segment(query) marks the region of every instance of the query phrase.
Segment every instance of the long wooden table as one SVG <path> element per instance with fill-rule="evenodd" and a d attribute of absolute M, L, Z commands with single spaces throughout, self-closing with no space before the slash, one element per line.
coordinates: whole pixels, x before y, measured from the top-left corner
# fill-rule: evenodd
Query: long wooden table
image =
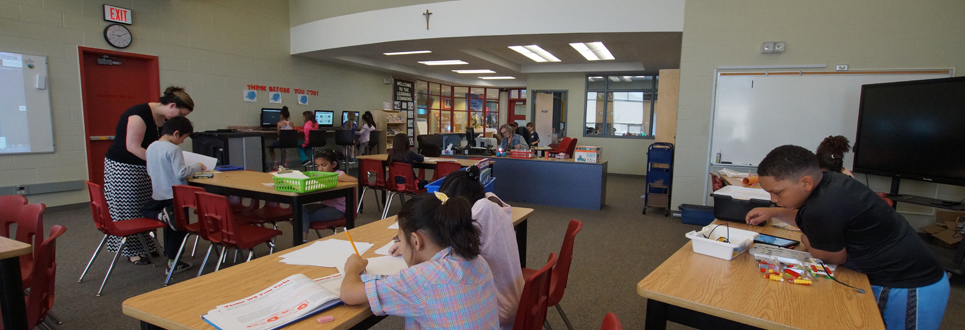
<path fill-rule="evenodd" d="M 0 312 L 2 312 L 3 328 L 7 329 L 28 330 L 27 316 L 19 257 L 31 253 L 33 250 L 31 245 L 4 237 L 0 237 Z"/>
<path fill-rule="evenodd" d="M 768 280 L 762 276 L 753 257 L 746 252 L 729 261 L 692 252 L 692 243 L 688 243 L 637 284 L 637 293 L 647 299 L 646 329 L 665 329 L 667 320 L 693 327 L 706 329 L 725 328 L 807 329 L 885 329 L 867 278 L 864 274 L 840 267 L 836 270 L 836 277 L 843 282 L 865 290 L 864 295 L 829 279 L 818 279 L 810 286 L 796 285 Z M 762 227 L 730 222 L 731 227 L 792 239 L 800 241 L 800 233 L 767 225 Z M 724 223 L 717 219 L 714 224 Z"/>
<path fill-rule="evenodd" d="M 337 273 L 336 268 L 290 265 L 280 262 L 280 256 L 295 251 L 299 246 L 282 251 L 212 273 L 127 299 L 122 304 L 123 313 L 141 321 L 142 329 L 164 328 L 169 329 L 213 329 L 199 317 L 219 305 L 240 299 L 258 292 L 291 275 L 301 273 L 310 278 L 317 278 Z M 384 318 L 374 316 L 367 304 L 352 306 L 340 305 L 321 312 L 335 317 L 335 322 L 318 324 L 313 316 L 285 327 L 287 329 L 366 329 Z M 361 257 L 366 258 L 376 257 L 375 250 L 386 244 L 397 234 L 397 230 L 387 228 L 397 220 L 393 216 L 351 230 L 353 240 L 375 244 Z M 512 207 L 513 221 L 519 239 L 519 226 L 525 226 L 534 209 Z M 347 240 L 347 235 L 343 232 L 322 239 L 338 239 Z M 525 249 L 525 240 L 519 243 L 521 252 Z"/>
<path fill-rule="evenodd" d="M 302 204 L 316 202 L 345 196 L 346 210 L 354 210 L 356 198 L 353 189 L 357 187 L 357 183 L 338 182 L 337 187 L 305 193 L 298 193 L 277 191 L 273 186 L 266 186 L 265 183 L 273 183 L 273 176 L 269 173 L 246 171 L 230 171 L 226 172 L 215 173 L 213 178 L 189 179 L 189 184 L 203 188 L 208 192 L 224 195 L 234 195 L 249 198 L 283 203 L 292 205 L 293 217 L 293 246 L 297 246 L 303 243 L 302 222 Z M 345 212 L 346 228 L 355 228 L 355 212 Z"/>

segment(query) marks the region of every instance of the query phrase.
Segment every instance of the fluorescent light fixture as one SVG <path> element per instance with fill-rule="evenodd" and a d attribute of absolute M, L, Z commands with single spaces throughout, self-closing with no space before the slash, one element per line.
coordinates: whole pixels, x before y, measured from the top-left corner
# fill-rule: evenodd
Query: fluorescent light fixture
<path fill-rule="evenodd" d="M 618 82 L 620 81 L 620 77 L 616 76 L 609 76 L 609 79 L 614 82 Z"/>
<path fill-rule="evenodd" d="M 382 53 L 387 56 L 402 55 L 424 54 L 430 53 L 432 52 L 428 50 L 423 50 L 419 51 L 412 51 L 394 52 Z"/>
<path fill-rule="evenodd" d="M 464 65 L 469 63 L 459 60 L 440 60 L 438 61 L 419 61 L 418 63 L 426 65 L 434 66 L 435 65 Z"/>
<path fill-rule="evenodd" d="M 589 61 L 606 60 L 613 60 L 615 59 L 609 51 L 602 42 L 592 42 L 588 43 L 571 43 L 569 44 Z"/>
<path fill-rule="evenodd" d="M 471 70 L 451 70 L 454 72 L 461 74 L 479 74 L 494 73 L 496 72 L 488 69 L 473 69 Z"/>
<path fill-rule="evenodd" d="M 511 76 L 483 76 L 478 78 L 488 80 L 503 80 L 516 79 L 515 77 Z"/>
<path fill-rule="evenodd" d="M 562 62 L 558 58 L 543 49 L 537 45 L 529 45 L 525 46 L 509 46 L 509 48 L 537 62 Z"/>
<path fill-rule="evenodd" d="M 623 80 L 627 82 L 631 82 L 634 77 L 630 76 L 623 76 Z"/>

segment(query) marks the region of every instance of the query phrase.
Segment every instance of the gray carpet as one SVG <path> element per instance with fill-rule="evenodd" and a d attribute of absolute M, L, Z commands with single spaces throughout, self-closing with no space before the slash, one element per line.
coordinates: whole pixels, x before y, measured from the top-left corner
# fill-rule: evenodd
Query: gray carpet
<path fill-rule="evenodd" d="M 576 329 L 598 329 L 605 313 L 616 312 L 627 329 L 643 329 L 646 301 L 635 293 L 635 285 L 687 241 L 683 235 L 697 226 L 681 224 L 679 218 L 665 217 L 659 211 L 643 216 L 641 211 L 644 181 L 642 177 L 611 175 L 608 180 L 607 205 L 601 212 L 543 206 L 519 205 L 537 209 L 529 221 L 529 249 L 527 259 L 530 266 L 542 264 L 550 252 L 558 252 L 569 219 L 584 221 L 584 227 L 577 237 L 568 288 L 561 304 Z M 67 227 L 67 232 L 58 243 L 58 264 L 55 312 L 64 322 L 61 329 L 136 329 L 138 321 L 121 314 L 121 304 L 127 298 L 160 288 L 164 279 L 163 266 L 137 266 L 119 261 L 102 297 L 94 297 L 113 255 L 103 254 L 95 262 L 83 283 L 76 282 L 102 235 L 94 228 L 89 208 L 49 210 L 45 216 L 45 226 L 59 224 Z M 965 286 L 957 278 L 952 280 L 952 293 L 941 329 L 965 329 L 965 317 L 960 313 L 965 305 Z M 380 214 L 370 193 L 364 212 L 357 223 L 364 224 L 377 220 Z M 374 329 L 403 329 L 401 318 L 391 317 L 377 325 Z M 551 308 L 548 314 L 549 323 L 556 329 L 566 329 L 556 310 Z M 187 257 L 187 261 L 200 265 L 207 244 L 201 242 L 195 258 Z M 190 271 L 175 275 L 173 281 L 185 281 L 197 273 L 195 268 Z M 935 249 L 943 260 L 951 260 L 951 250 Z M 290 237 L 278 239 L 280 249 L 289 248 Z M 670 324 L 669 329 L 687 329 L 682 325 Z M 281 230 L 289 234 L 292 227 L 282 224 Z M 397 201 L 392 212 L 397 212 Z"/>

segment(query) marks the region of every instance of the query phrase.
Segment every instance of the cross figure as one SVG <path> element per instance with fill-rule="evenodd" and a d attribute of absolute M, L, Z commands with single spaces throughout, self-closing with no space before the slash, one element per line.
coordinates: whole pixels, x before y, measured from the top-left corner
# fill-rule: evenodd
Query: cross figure
<path fill-rule="evenodd" d="M 432 15 L 432 13 L 427 9 L 428 10 L 424 13 L 422 14 L 426 17 L 427 29 L 428 31 L 429 29 L 429 23 L 430 15 Z"/>

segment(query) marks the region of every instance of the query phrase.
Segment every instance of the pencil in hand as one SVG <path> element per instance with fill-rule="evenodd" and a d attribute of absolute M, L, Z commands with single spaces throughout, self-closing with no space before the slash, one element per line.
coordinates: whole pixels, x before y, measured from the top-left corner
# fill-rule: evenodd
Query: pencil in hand
<path fill-rule="evenodd" d="M 360 255 L 354 243 L 354 241 L 351 237 L 348 230 L 345 230 L 345 232 L 356 254 L 360 257 Z"/>

